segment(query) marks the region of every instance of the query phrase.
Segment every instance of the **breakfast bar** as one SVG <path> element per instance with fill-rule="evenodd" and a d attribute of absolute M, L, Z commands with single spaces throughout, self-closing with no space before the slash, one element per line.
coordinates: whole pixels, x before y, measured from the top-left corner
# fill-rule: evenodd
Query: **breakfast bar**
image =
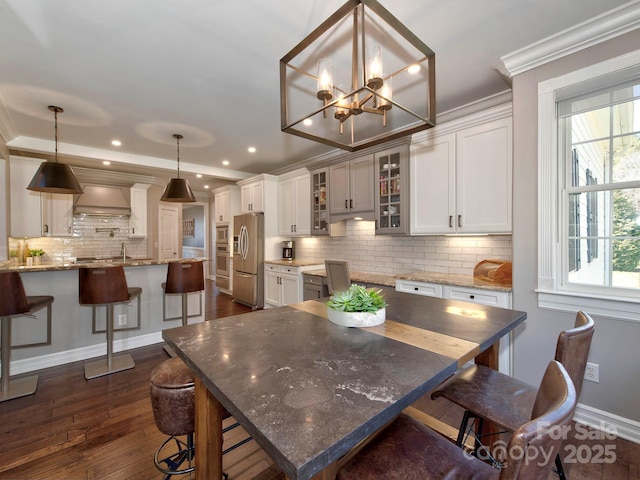
<path fill-rule="evenodd" d="M 387 305 L 386 323 L 374 328 L 348 328 L 333 324 L 326 319 L 326 300 L 312 300 L 293 305 L 243 314 L 163 331 L 163 338 L 194 372 L 196 380 L 196 479 L 222 478 L 222 443 L 221 422 L 223 406 L 231 413 L 290 479 L 334 478 L 338 460 L 361 441 L 376 431 L 474 357 L 497 367 L 497 352 L 493 344 L 526 319 L 526 313 L 512 310 L 443 299 L 410 295 L 386 287 L 382 289 Z M 218 452 L 217 457 L 199 452 Z"/>

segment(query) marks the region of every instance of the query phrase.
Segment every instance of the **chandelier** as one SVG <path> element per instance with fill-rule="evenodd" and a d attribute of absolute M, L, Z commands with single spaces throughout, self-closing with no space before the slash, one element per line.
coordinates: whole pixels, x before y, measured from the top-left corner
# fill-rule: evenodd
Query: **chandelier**
<path fill-rule="evenodd" d="M 168 202 L 185 203 L 195 202 L 196 200 L 195 196 L 192 191 L 187 180 L 183 178 L 180 178 L 180 153 L 179 148 L 180 140 L 184 137 L 179 134 L 173 134 L 172 136 L 176 139 L 177 149 L 177 177 L 171 178 L 164 191 L 160 199 L 162 201 Z"/>
<path fill-rule="evenodd" d="M 350 0 L 313 31 L 280 60 L 281 128 L 284 132 L 350 151 L 356 151 L 421 131 L 435 126 L 435 53 L 375 0 Z"/>

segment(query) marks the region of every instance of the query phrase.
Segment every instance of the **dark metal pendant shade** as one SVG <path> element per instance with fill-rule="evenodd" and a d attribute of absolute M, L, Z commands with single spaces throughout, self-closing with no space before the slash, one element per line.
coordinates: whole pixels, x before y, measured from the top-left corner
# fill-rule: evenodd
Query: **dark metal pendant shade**
<path fill-rule="evenodd" d="M 73 173 L 69 165 L 49 161 L 45 161 L 40 166 L 27 188 L 29 190 L 48 193 L 69 194 L 82 194 L 83 190 Z"/>
<path fill-rule="evenodd" d="M 170 202 L 183 203 L 196 202 L 196 199 L 186 179 L 182 178 L 171 178 L 169 183 L 168 183 L 160 200 L 163 201 Z"/>

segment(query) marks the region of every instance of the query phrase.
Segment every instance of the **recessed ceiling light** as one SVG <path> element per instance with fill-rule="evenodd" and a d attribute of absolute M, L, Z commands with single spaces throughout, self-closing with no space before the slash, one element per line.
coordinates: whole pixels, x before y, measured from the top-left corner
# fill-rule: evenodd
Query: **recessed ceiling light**
<path fill-rule="evenodd" d="M 248 152 L 253 153 L 257 152 L 256 151 L 256 148 L 254 147 L 249 147 L 248 150 Z"/>
<path fill-rule="evenodd" d="M 103 161 L 103 163 L 102 161 L 103 165 L 109 165 L 112 163 L 109 161 Z"/>
<path fill-rule="evenodd" d="M 410 65 L 407 71 L 411 74 L 415 74 L 419 72 L 421 68 L 420 65 L 416 64 Z"/>
<path fill-rule="evenodd" d="M 307 126 L 311 126 L 313 122 L 312 121 L 310 118 L 305 118 L 307 119 L 303 120 L 303 125 Z"/>
<path fill-rule="evenodd" d="M 121 146 L 122 144 L 122 142 L 118 140 L 112 140 L 112 142 L 111 142 L 113 146 Z"/>
<path fill-rule="evenodd" d="M 198 178 L 202 178 L 202 174 L 197 174 L 196 177 Z"/>
<path fill-rule="evenodd" d="M 209 188 L 209 185 L 204 185 L 204 188 L 207 189 Z"/>
<path fill-rule="evenodd" d="M 225 166 L 227 166 L 231 163 L 227 160 L 223 160 L 222 163 Z"/>

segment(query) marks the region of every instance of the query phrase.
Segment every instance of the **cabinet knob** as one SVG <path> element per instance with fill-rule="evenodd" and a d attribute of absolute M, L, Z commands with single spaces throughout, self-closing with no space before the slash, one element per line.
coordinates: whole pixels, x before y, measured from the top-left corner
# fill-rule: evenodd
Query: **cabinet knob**
<path fill-rule="evenodd" d="M 414 290 L 417 291 L 420 289 L 418 287 L 414 287 Z"/>
<path fill-rule="evenodd" d="M 453 226 L 453 217 L 451 214 L 449 217 L 449 227 L 452 228 Z"/>
<path fill-rule="evenodd" d="M 348 207 L 348 201 L 349 200 L 345 199 L 345 209 L 349 208 Z"/>
<path fill-rule="evenodd" d="M 462 227 L 462 219 L 461 221 L 462 215 L 458 215 L 458 227 Z"/>
<path fill-rule="evenodd" d="M 475 297 L 475 295 L 470 295 L 469 297 L 470 299 L 474 299 Z"/>
<path fill-rule="evenodd" d="M 352 210 L 353 206 L 353 201 L 354 200 L 350 199 L 350 207 Z"/>

